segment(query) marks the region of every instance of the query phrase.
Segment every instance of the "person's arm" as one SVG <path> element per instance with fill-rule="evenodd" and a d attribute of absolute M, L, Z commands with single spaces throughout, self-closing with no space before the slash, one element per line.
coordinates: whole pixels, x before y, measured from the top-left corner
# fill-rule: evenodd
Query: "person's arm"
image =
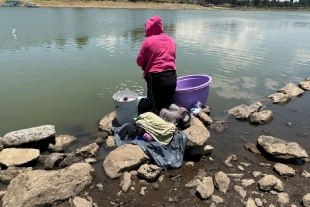
<path fill-rule="evenodd" d="M 147 57 L 146 53 L 147 49 L 146 45 L 146 41 L 145 40 L 142 44 L 141 48 L 140 50 L 136 61 L 138 66 L 140 66 L 142 69 L 143 70 L 146 68 L 147 64 L 147 59 L 146 55 Z"/>

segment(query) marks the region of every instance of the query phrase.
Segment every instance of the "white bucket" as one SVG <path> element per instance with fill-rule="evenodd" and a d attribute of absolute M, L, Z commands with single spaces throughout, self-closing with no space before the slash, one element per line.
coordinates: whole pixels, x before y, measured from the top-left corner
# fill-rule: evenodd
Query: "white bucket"
<path fill-rule="evenodd" d="M 116 116 L 119 124 L 122 125 L 126 123 L 133 123 L 135 118 L 138 116 L 138 105 L 139 101 L 138 98 L 138 94 L 132 91 L 122 91 L 115 93 L 113 96 L 114 104 L 116 111 Z M 124 98 L 128 98 L 128 101 L 125 101 Z"/>

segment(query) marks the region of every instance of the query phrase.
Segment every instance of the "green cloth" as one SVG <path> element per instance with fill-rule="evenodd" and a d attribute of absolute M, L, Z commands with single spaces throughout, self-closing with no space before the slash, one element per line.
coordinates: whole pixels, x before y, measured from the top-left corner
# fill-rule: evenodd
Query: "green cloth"
<path fill-rule="evenodd" d="M 141 114 L 134 120 L 136 120 L 136 124 L 138 127 L 142 127 L 148 133 L 157 141 L 164 145 L 168 145 L 176 132 L 176 126 L 172 123 L 164 121 L 164 120 L 155 114 L 151 112 L 148 112 Z"/>

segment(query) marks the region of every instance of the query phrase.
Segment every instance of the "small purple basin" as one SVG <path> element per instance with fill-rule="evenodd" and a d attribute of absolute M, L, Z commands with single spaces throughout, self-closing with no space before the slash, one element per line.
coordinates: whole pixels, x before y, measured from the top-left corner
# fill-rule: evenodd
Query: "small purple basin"
<path fill-rule="evenodd" d="M 203 105 L 207 104 L 207 100 L 209 92 L 209 85 L 212 81 L 212 79 L 210 76 L 199 74 L 195 75 L 191 75 L 179 77 L 177 80 L 177 86 L 174 97 L 173 96 L 172 102 L 182 106 L 189 110 L 192 104 L 194 104 L 198 101 Z"/>

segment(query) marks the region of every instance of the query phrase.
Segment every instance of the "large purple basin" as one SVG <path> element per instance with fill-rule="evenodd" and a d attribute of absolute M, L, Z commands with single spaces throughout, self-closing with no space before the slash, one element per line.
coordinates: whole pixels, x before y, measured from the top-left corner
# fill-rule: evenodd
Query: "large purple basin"
<path fill-rule="evenodd" d="M 180 77 L 177 80 L 177 85 L 174 97 L 173 96 L 172 102 L 182 106 L 189 110 L 190 109 L 192 104 L 195 104 L 198 100 L 201 104 L 205 105 L 207 102 L 207 100 L 209 92 L 209 85 L 212 81 L 212 79 L 210 76 L 199 74 L 195 75 L 191 75 Z"/>

